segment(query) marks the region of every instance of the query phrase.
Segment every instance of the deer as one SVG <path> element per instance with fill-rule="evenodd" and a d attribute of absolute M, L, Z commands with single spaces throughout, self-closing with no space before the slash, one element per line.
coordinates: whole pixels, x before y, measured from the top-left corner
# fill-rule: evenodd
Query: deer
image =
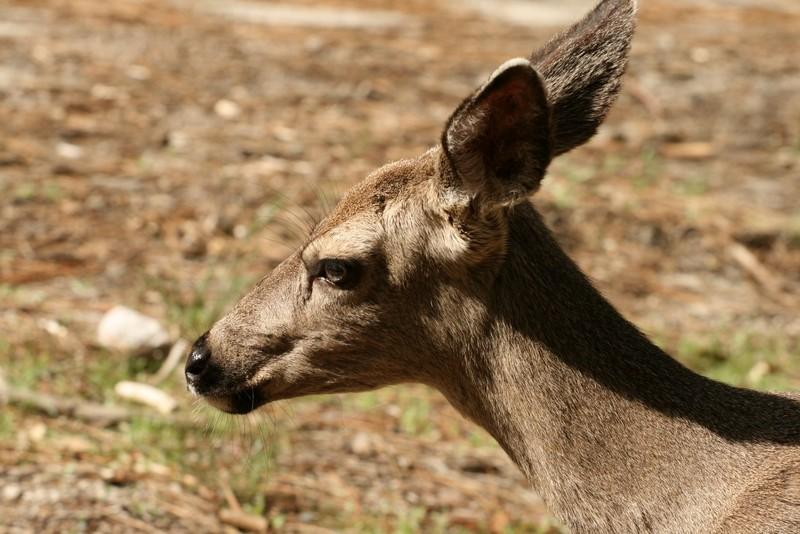
<path fill-rule="evenodd" d="M 730 386 L 693 372 L 656 346 L 605 299 L 559 245 L 531 201 L 552 159 L 583 144 L 594 135 L 619 92 L 635 27 L 636 7 L 634 0 L 602 0 L 581 20 L 528 57 L 506 61 L 452 113 L 437 144 L 417 158 L 391 163 L 373 172 L 347 192 L 298 249 L 264 278 L 193 344 L 186 361 L 185 376 L 189 390 L 223 412 L 242 415 L 270 402 L 314 394 L 357 392 L 403 383 L 422 383 L 439 391 L 463 416 L 485 429 L 503 448 L 550 510 L 571 532 L 752 533 L 800 533 L 800 396 L 792 393 L 770 393 Z"/>

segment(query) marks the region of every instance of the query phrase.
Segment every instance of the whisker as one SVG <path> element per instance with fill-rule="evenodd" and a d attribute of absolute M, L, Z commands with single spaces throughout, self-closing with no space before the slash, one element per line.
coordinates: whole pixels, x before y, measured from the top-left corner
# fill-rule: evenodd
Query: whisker
<path fill-rule="evenodd" d="M 292 209 L 290 208 L 286 208 L 281 212 L 292 217 L 295 222 L 309 234 L 310 234 L 316 224 L 310 214 L 305 208 L 301 206 L 300 208 L 303 212 L 303 214 L 308 218 L 304 218 Z"/>
<path fill-rule="evenodd" d="M 311 230 L 296 220 L 290 218 L 285 214 L 280 214 L 274 219 L 281 224 L 281 228 L 295 241 L 299 243 L 305 242 L 308 238 Z"/>
<path fill-rule="evenodd" d="M 316 189 L 318 199 L 322 209 L 320 216 L 323 219 L 330 215 L 337 202 L 336 199 L 341 198 L 342 195 L 338 191 L 333 193 L 331 198 L 321 186 L 317 186 Z"/>
<path fill-rule="evenodd" d="M 271 457 L 269 449 L 270 443 L 268 437 L 267 431 L 264 427 L 264 418 L 265 416 L 262 412 L 256 417 L 260 420 L 256 422 L 258 431 L 261 449 L 261 453 L 264 457 L 265 464 L 269 466 Z"/>

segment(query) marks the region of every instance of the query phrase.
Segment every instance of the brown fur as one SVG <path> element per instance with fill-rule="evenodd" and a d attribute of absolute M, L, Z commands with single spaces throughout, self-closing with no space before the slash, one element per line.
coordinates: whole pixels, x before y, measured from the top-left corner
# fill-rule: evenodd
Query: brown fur
<path fill-rule="evenodd" d="M 796 396 L 767 394 L 731 387 L 697 375 L 661 351 L 616 312 L 560 248 L 525 195 L 535 192 L 551 158 L 591 138 L 617 93 L 633 29 L 634 6 L 629 0 L 605 0 L 584 20 L 527 60 L 514 60 L 503 66 L 453 113 L 439 145 L 417 159 L 387 165 L 355 187 L 314 231 L 307 243 L 254 288 L 196 344 L 186 373 L 192 389 L 223 410 L 242 414 L 270 401 L 310 394 L 366 390 L 403 382 L 420 382 L 438 389 L 465 415 L 491 432 L 554 512 L 574 532 L 755 533 L 800 532 L 800 404 Z M 347 260 L 359 277 L 350 287 L 338 287 L 319 276 L 321 259 Z"/>

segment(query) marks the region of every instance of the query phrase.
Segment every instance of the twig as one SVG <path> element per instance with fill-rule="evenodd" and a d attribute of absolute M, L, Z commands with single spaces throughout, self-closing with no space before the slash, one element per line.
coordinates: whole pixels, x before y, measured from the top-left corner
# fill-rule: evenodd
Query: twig
<path fill-rule="evenodd" d="M 222 477 L 220 480 L 220 484 L 223 495 L 230 509 L 235 512 L 239 513 L 243 511 L 243 510 L 226 478 Z"/>
<path fill-rule="evenodd" d="M 192 522 L 201 526 L 210 532 L 218 530 L 218 525 L 214 521 L 204 514 L 199 514 L 196 509 L 191 509 L 178 505 L 174 503 L 162 500 L 159 505 L 165 510 L 175 516 L 184 520 Z"/>
<path fill-rule="evenodd" d="M 151 385 L 138 382 L 128 381 L 123 381 L 116 384 L 114 389 L 116 394 L 124 399 L 140 403 L 152 407 L 162 414 L 167 414 L 173 411 L 177 406 L 175 399 L 163 391 Z"/>
<path fill-rule="evenodd" d="M 713 157 L 715 153 L 715 148 L 713 144 L 709 142 L 697 141 L 699 142 L 685 142 L 665 143 L 660 147 L 661 154 L 665 157 L 673 159 L 696 160 L 701 160 Z"/>
<path fill-rule="evenodd" d="M 183 359 L 189 349 L 189 342 L 181 337 L 172 346 L 166 359 L 156 373 L 150 380 L 151 385 L 157 385 L 166 379 L 173 371 Z"/>
<path fill-rule="evenodd" d="M 160 530 L 136 518 L 132 517 L 120 512 L 119 510 L 111 509 L 103 510 L 102 515 L 111 520 L 122 524 L 129 529 L 133 529 L 150 534 L 162 532 Z"/>
<path fill-rule="evenodd" d="M 329 529 L 297 522 L 287 521 L 283 526 L 282 531 L 291 532 L 298 534 L 333 534 L 337 531 Z"/>
<path fill-rule="evenodd" d="M 626 83 L 626 92 L 632 96 L 637 102 L 639 102 L 650 115 L 658 119 L 663 118 L 663 109 L 656 96 L 642 85 L 637 79 L 630 77 Z"/>
<path fill-rule="evenodd" d="M 63 398 L 5 385 L 0 396 L 7 403 L 28 407 L 52 417 L 63 416 L 79 419 L 96 424 L 107 426 L 132 418 L 133 414 L 125 408 L 111 405 L 103 405 L 72 398 Z"/>
<path fill-rule="evenodd" d="M 198 426 L 196 422 L 189 418 L 163 415 L 128 409 L 120 406 L 94 403 L 82 399 L 56 396 L 19 388 L 0 382 L 0 404 L 5 403 L 22 406 L 52 417 L 57 417 L 61 416 L 80 420 L 93 424 L 103 426 L 110 426 L 139 417 L 143 417 L 169 424 L 190 428 Z"/>
<path fill-rule="evenodd" d="M 225 524 L 244 530 L 255 532 L 266 532 L 268 524 L 266 519 L 262 517 L 242 512 L 237 512 L 232 510 L 224 509 L 219 511 L 219 519 Z"/>
<path fill-rule="evenodd" d="M 742 245 L 738 243 L 732 243 L 729 249 L 731 256 L 766 292 L 773 300 L 785 306 L 791 306 L 789 300 L 783 293 L 781 280 L 774 276 L 758 259 L 752 252 Z"/>

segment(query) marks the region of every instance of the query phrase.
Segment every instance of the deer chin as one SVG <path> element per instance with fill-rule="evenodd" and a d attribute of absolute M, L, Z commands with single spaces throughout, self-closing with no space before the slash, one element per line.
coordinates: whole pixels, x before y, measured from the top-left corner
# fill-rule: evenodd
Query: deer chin
<path fill-rule="evenodd" d="M 247 387 L 234 393 L 226 394 L 218 394 L 205 396 L 205 400 L 214 407 L 226 413 L 230 414 L 241 415 L 249 413 L 266 404 L 271 400 L 266 393 L 264 386 Z"/>

